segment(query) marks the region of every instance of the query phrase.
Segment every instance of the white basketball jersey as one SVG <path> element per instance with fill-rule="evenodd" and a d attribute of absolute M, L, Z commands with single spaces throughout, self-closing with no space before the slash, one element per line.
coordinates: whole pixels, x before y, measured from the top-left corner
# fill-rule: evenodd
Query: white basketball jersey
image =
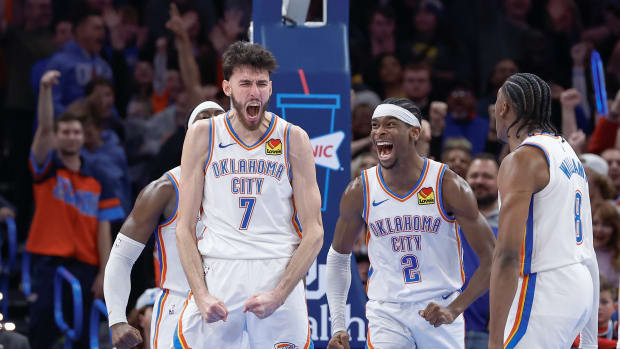
<path fill-rule="evenodd" d="M 288 160 L 289 134 L 291 124 L 272 114 L 270 125 L 265 133 L 255 144 L 247 145 L 235 134 L 226 113 L 211 119 L 210 126 L 210 151 L 205 166 L 205 179 L 201 218 L 206 227 L 204 235 L 197 243 L 202 256 L 227 259 L 255 259 L 290 258 L 301 241 L 301 228 L 294 208 L 290 169 Z"/>
<path fill-rule="evenodd" d="M 462 250 L 456 221 L 446 213 L 442 205 L 442 179 L 447 166 L 429 159 L 424 159 L 424 165 L 418 182 L 410 192 L 403 196 L 399 196 L 390 190 L 383 179 L 380 165 L 363 171 L 362 176 L 364 187 L 364 207 L 363 218 L 367 224 L 367 239 L 368 251 L 371 267 L 368 278 L 367 289 L 369 299 L 373 300 L 395 302 L 416 302 L 448 295 L 461 288 L 464 282 L 464 272 L 462 266 Z"/>
<path fill-rule="evenodd" d="M 570 145 L 561 137 L 539 133 L 527 137 L 520 146 L 528 145 L 536 147 L 542 150 L 546 156 L 549 166 L 549 182 L 546 187 L 532 196 L 530 203 L 526 225 L 524 232 L 521 251 L 521 275 L 553 269 L 572 264 L 594 257 L 593 252 L 592 221 L 587 179 L 582 164 Z"/>
<path fill-rule="evenodd" d="M 165 174 L 174 187 L 176 195 L 176 202 L 174 211 L 168 219 L 160 224 L 155 232 L 156 242 L 160 272 L 160 288 L 167 289 L 184 294 L 188 293 L 190 288 L 181 263 L 176 242 L 176 229 L 178 218 L 179 190 L 179 182 L 181 174 L 181 167 L 176 167 Z M 201 233 L 205 227 L 198 221 L 196 228 L 197 235 Z"/>

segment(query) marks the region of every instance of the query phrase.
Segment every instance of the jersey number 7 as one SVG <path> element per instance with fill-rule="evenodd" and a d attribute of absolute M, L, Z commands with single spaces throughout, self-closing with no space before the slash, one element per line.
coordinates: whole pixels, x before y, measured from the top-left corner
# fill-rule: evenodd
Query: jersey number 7
<path fill-rule="evenodd" d="M 256 200 L 256 197 L 239 197 L 239 208 L 245 208 L 245 210 L 238 230 L 247 230 L 251 219 Z"/>

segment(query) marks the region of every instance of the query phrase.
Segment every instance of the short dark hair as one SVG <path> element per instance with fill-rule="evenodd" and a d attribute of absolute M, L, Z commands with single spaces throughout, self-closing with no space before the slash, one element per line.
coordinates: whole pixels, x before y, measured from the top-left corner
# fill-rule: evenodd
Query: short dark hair
<path fill-rule="evenodd" d="M 93 113 L 88 113 L 84 115 L 84 116 L 81 120 L 83 125 L 91 124 L 101 131 L 104 127 L 104 121 L 102 117 Z"/>
<path fill-rule="evenodd" d="M 114 91 L 114 89 L 113 85 L 111 81 L 103 77 L 94 77 L 89 81 L 85 87 L 85 94 L 88 96 L 92 94 L 97 86 L 103 85 L 107 85 L 108 86 Z"/>
<path fill-rule="evenodd" d="M 54 120 L 54 131 L 55 133 L 58 129 L 58 125 L 61 123 L 66 122 L 70 122 L 77 121 L 81 123 L 79 124 L 83 124 L 83 117 L 74 114 L 69 112 L 64 112 L 66 113 L 61 114 L 58 118 Z"/>
<path fill-rule="evenodd" d="M 278 66 L 277 62 L 274 56 L 269 50 L 258 44 L 253 44 L 248 42 L 238 41 L 228 47 L 228 49 L 223 53 L 222 60 L 223 74 L 225 80 L 229 80 L 235 68 L 242 66 L 249 66 L 256 69 L 263 70 L 267 70 L 270 75 Z"/>
<path fill-rule="evenodd" d="M 616 301 L 618 296 L 618 294 L 615 289 L 614 285 L 601 275 L 600 280 L 600 289 L 599 293 L 606 291 L 610 292 L 612 299 L 612 300 Z"/>
<path fill-rule="evenodd" d="M 507 131 L 521 121 L 524 121 L 517 130 L 517 137 L 521 130 L 525 128 L 527 133 L 537 129 L 557 135 L 557 131 L 551 122 L 551 90 L 549 85 L 537 75 L 529 73 L 516 73 L 508 78 L 500 89 L 508 99 L 510 104 L 515 108 L 516 120 L 509 126 Z"/>
<path fill-rule="evenodd" d="M 475 160 L 486 160 L 495 162 L 498 166 L 499 168 L 499 163 L 496 156 L 492 154 L 484 152 L 476 154 L 472 159 L 472 163 Z"/>
<path fill-rule="evenodd" d="M 371 23 L 374 18 L 374 14 L 379 14 L 388 19 L 394 22 L 396 17 L 394 9 L 390 6 L 389 5 L 385 5 L 383 6 L 378 6 L 373 9 L 370 14 L 370 16 L 368 19 L 368 23 Z"/>
<path fill-rule="evenodd" d="M 432 75 L 432 67 L 426 63 L 422 62 L 418 63 L 407 63 L 404 67 L 403 72 L 407 70 L 412 71 L 427 71 L 430 78 Z"/>
<path fill-rule="evenodd" d="M 102 17 L 102 15 L 99 11 L 87 8 L 82 8 L 84 7 L 80 6 L 81 8 L 77 9 L 74 13 L 72 21 L 73 26 L 73 30 L 76 31 L 79 26 L 84 23 L 91 17 Z"/>
<path fill-rule="evenodd" d="M 421 124 L 422 117 L 420 109 L 410 100 L 406 98 L 401 98 L 391 97 L 386 99 L 380 104 L 391 104 L 396 105 L 405 109 L 412 113 L 418 120 Z"/>

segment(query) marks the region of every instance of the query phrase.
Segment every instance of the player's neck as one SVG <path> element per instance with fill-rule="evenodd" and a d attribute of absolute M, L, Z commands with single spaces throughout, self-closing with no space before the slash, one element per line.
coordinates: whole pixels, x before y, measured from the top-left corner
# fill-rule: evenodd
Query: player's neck
<path fill-rule="evenodd" d="M 395 191 L 399 194 L 409 192 L 418 181 L 422 173 L 424 165 L 424 159 L 415 152 L 413 152 L 409 157 L 400 157 L 394 167 L 387 169 L 382 167 L 381 172 L 384 180 L 391 190 Z"/>
<path fill-rule="evenodd" d="M 244 122 L 241 118 L 244 118 L 234 109 L 232 109 L 228 116 L 232 128 L 237 135 L 244 143 L 249 144 L 253 144 L 257 142 L 265 133 L 268 129 L 270 125 L 272 117 L 273 117 L 271 113 L 264 112 L 259 123 L 258 127 L 254 129 L 249 128 Z"/>
<path fill-rule="evenodd" d="M 527 134 L 528 133 L 523 130 L 520 131 L 518 135 L 517 134 L 516 130 L 519 128 L 516 124 L 512 129 L 509 135 L 509 139 L 508 145 L 509 143 L 509 148 L 511 152 L 521 145 L 525 138 L 527 138 Z"/>

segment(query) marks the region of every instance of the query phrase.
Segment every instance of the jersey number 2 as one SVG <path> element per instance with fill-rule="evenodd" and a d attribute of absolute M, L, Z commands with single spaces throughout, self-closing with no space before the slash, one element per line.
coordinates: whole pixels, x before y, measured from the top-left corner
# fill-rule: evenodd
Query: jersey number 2
<path fill-rule="evenodd" d="M 418 270 L 419 266 L 417 257 L 414 255 L 406 255 L 401 258 L 401 265 L 404 265 L 403 271 L 405 283 L 417 283 L 421 281 L 420 273 Z"/>
<path fill-rule="evenodd" d="M 241 230 L 247 230 L 251 219 L 256 200 L 256 197 L 239 197 L 239 207 L 245 209 L 239 228 Z"/>
<path fill-rule="evenodd" d="M 574 215 L 575 213 L 575 224 L 576 242 L 579 246 L 583 241 L 583 234 L 581 216 L 581 211 L 582 195 L 580 191 L 576 191 L 575 200 Z"/>

